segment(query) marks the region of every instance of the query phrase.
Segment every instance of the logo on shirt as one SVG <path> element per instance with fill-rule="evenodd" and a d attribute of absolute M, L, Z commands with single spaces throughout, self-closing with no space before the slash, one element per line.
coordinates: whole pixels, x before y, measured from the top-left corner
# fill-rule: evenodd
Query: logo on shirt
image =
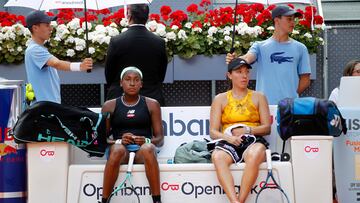
<path fill-rule="evenodd" d="M 270 57 L 271 63 L 274 63 L 278 62 L 276 63 L 280 64 L 284 62 L 293 62 L 293 58 L 295 57 L 290 57 L 282 56 L 280 56 L 286 52 L 276 52 L 272 54 L 271 55 Z"/>
<path fill-rule="evenodd" d="M 135 109 L 132 109 L 127 112 L 127 116 L 128 118 L 132 118 L 135 117 Z"/>

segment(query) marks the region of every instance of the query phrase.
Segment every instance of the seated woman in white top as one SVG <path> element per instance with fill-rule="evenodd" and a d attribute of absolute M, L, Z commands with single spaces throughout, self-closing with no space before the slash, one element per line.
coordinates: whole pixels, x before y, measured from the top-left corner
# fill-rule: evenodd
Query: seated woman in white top
<path fill-rule="evenodd" d="M 343 72 L 343 76 L 360 76 L 360 60 L 350 60 L 346 65 Z M 329 97 L 329 100 L 331 100 L 336 103 L 337 103 L 339 94 L 339 87 L 335 87 L 337 88 L 334 88 Z"/>

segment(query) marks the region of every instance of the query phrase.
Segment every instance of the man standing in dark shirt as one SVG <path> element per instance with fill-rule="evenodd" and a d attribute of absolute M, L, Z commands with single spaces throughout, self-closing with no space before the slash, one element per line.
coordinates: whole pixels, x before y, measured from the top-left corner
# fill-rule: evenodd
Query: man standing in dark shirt
<path fill-rule="evenodd" d="M 162 84 L 164 80 L 168 61 L 166 53 L 165 40 L 146 29 L 145 24 L 147 22 L 149 14 L 149 7 L 145 4 L 134 4 L 129 7 L 128 15 L 129 25 L 129 29 L 126 31 L 111 39 L 107 53 L 105 68 L 105 76 L 108 87 L 107 100 L 116 98 L 122 95 L 123 91 L 119 85 L 121 71 L 128 66 L 133 66 L 138 67 L 142 72 L 144 77 L 143 85 L 140 94 L 157 100 L 163 107 L 165 103 L 162 91 Z"/>

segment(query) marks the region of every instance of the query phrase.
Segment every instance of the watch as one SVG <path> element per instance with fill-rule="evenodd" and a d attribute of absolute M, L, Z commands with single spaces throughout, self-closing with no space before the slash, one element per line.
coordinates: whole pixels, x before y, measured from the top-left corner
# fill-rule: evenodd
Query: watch
<path fill-rule="evenodd" d="M 251 134 L 251 127 L 247 126 L 243 127 L 245 128 L 245 134 Z"/>

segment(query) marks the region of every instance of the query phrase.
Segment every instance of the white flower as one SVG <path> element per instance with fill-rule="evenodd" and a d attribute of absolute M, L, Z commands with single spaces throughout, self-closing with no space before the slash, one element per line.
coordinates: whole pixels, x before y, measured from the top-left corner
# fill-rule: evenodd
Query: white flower
<path fill-rule="evenodd" d="M 193 28 L 192 27 L 192 23 L 190 22 L 188 22 L 183 26 L 189 29 Z"/>
<path fill-rule="evenodd" d="M 272 26 L 270 26 L 266 29 L 270 31 L 272 31 L 276 29 Z"/>
<path fill-rule="evenodd" d="M 121 22 L 120 20 L 120 25 L 123 27 L 127 27 L 128 25 L 128 19 L 126 18 L 122 18 Z"/>
<path fill-rule="evenodd" d="M 170 28 L 173 30 L 178 30 L 180 28 L 176 25 L 174 25 Z"/>
<path fill-rule="evenodd" d="M 208 36 L 213 36 L 213 34 L 217 33 L 218 30 L 219 29 L 213 26 L 209 28 L 208 32 Z"/>
<path fill-rule="evenodd" d="M 224 38 L 225 41 L 231 41 L 233 39 L 229 36 L 227 34 Z"/>
<path fill-rule="evenodd" d="M 202 29 L 198 27 L 196 27 L 191 30 L 194 32 L 196 32 L 201 33 L 202 31 Z"/>
<path fill-rule="evenodd" d="M 70 34 L 69 30 L 67 28 L 64 24 L 62 24 L 58 26 L 56 30 L 56 36 L 60 38 L 60 39 L 64 39 L 68 34 Z"/>
<path fill-rule="evenodd" d="M 230 35 L 230 33 L 231 33 L 233 28 L 229 26 L 225 26 L 227 27 L 224 27 L 223 31 L 223 35 Z"/>
<path fill-rule="evenodd" d="M 102 33 L 106 33 L 107 31 L 107 30 L 104 25 L 100 24 L 102 25 L 96 25 L 95 30 L 96 31 Z"/>
<path fill-rule="evenodd" d="M 30 37 L 26 42 L 26 44 L 25 42 L 26 48 L 32 40 Z"/>
<path fill-rule="evenodd" d="M 159 24 L 157 25 L 156 34 L 157 34 L 162 37 L 164 37 L 166 34 L 166 29 L 165 25 L 161 24 Z"/>
<path fill-rule="evenodd" d="M 166 35 L 166 33 L 165 29 L 157 29 L 155 33 L 160 36 L 163 37 L 167 36 Z"/>
<path fill-rule="evenodd" d="M 95 52 L 95 48 L 93 47 L 89 47 L 89 54 L 94 54 Z"/>
<path fill-rule="evenodd" d="M 80 51 L 84 50 L 86 46 L 86 41 L 83 39 L 77 38 L 73 39 L 75 40 L 75 50 Z"/>
<path fill-rule="evenodd" d="M 299 31 L 295 30 L 294 31 L 293 29 L 292 34 L 296 35 L 300 33 Z"/>
<path fill-rule="evenodd" d="M 91 22 L 86 22 L 88 23 L 84 22 L 83 21 L 81 28 L 85 30 L 86 30 L 86 23 L 88 27 L 88 30 L 91 30 L 92 29 L 92 25 Z"/>
<path fill-rule="evenodd" d="M 50 24 L 53 28 L 58 26 L 58 25 L 57 21 L 51 21 Z"/>
<path fill-rule="evenodd" d="M 309 33 L 305 33 L 304 36 L 310 39 L 311 37 L 312 39 L 312 35 Z"/>
<path fill-rule="evenodd" d="M 10 51 L 8 52 L 12 52 L 16 51 L 12 48 L 7 49 Z"/>
<path fill-rule="evenodd" d="M 108 26 L 109 27 L 106 27 L 108 35 L 111 36 L 115 36 L 119 34 L 119 33 L 118 29 Z"/>
<path fill-rule="evenodd" d="M 79 18 L 75 18 L 73 19 L 67 24 L 67 28 L 69 28 L 71 30 L 75 30 L 79 28 L 80 28 L 80 20 Z"/>
<path fill-rule="evenodd" d="M 123 28 L 121 31 L 121 33 L 125 32 L 129 29 L 127 28 Z"/>
<path fill-rule="evenodd" d="M 80 29 L 77 29 L 76 33 L 78 34 L 76 35 L 80 35 L 84 33 L 84 30 L 82 28 L 78 28 Z"/>
<path fill-rule="evenodd" d="M 71 36 L 70 36 L 65 40 L 65 44 L 72 43 L 76 42 L 75 41 L 75 38 Z"/>
<path fill-rule="evenodd" d="M 117 28 L 119 26 L 115 23 L 113 22 L 108 26 L 115 28 Z"/>
<path fill-rule="evenodd" d="M 71 57 L 75 55 L 75 51 L 73 49 L 69 49 L 66 51 L 67 55 L 67 56 Z"/>
<path fill-rule="evenodd" d="M 24 49 L 20 46 L 18 46 L 17 51 L 20 52 Z"/>
<path fill-rule="evenodd" d="M 59 41 L 60 42 L 61 41 L 60 37 L 57 36 L 55 37 L 54 38 L 55 41 Z"/>
<path fill-rule="evenodd" d="M 104 38 L 104 42 L 107 44 L 109 44 L 111 39 L 111 37 L 109 36 L 107 36 Z"/>
<path fill-rule="evenodd" d="M 183 40 L 187 39 L 187 36 L 185 31 L 184 30 L 180 30 L 178 33 L 178 38 Z"/>
<path fill-rule="evenodd" d="M 156 31 L 158 24 L 155 20 L 151 20 L 153 21 L 150 21 L 145 25 L 147 29 L 153 32 Z"/>
<path fill-rule="evenodd" d="M 0 45 L 0 50 L 1 52 L 2 48 Z"/>
<path fill-rule="evenodd" d="M 171 40 L 176 40 L 176 34 L 172 31 L 173 32 L 166 33 L 165 38 L 166 36 L 166 39 L 170 41 Z"/>
<path fill-rule="evenodd" d="M 318 41 L 320 41 L 320 44 L 323 45 L 324 45 L 324 41 L 323 38 L 319 37 L 318 36 Z"/>
<path fill-rule="evenodd" d="M 219 42 L 219 45 L 222 45 L 223 43 L 223 41 L 221 39 Z"/>

